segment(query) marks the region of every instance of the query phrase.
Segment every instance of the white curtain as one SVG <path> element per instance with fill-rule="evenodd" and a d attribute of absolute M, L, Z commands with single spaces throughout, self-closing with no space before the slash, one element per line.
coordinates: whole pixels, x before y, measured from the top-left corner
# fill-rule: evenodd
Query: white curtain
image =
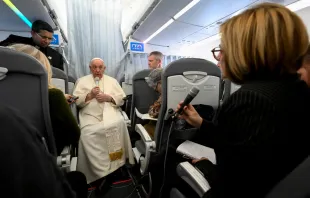
<path fill-rule="evenodd" d="M 135 53 L 131 52 L 122 57 L 121 66 L 120 74 L 121 72 L 123 76 L 125 72 L 125 82 L 130 84 L 132 83 L 132 79 L 135 73 L 136 73 L 144 69 L 148 69 L 148 54 L 146 53 Z M 169 64 L 174 61 L 183 58 L 187 58 L 183 56 L 166 55 L 165 54 L 163 58 L 163 62 L 162 66 L 165 67 Z"/>
<path fill-rule="evenodd" d="M 69 74 L 79 77 L 89 74 L 89 63 L 92 58 L 98 57 L 103 59 L 107 67 L 106 74 L 116 78 L 121 78 L 117 75 L 121 75 L 119 71 L 121 67 L 120 62 L 124 54 L 124 50 L 122 45 L 121 26 L 121 0 L 67 0 L 68 28 L 68 61 L 70 62 L 69 69 Z"/>

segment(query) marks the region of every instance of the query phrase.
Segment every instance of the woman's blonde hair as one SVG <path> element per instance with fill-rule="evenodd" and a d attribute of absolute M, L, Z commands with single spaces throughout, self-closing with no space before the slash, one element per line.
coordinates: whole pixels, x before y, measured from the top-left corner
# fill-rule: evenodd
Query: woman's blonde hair
<path fill-rule="evenodd" d="M 221 38 L 221 48 L 223 53 L 224 76 L 237 83 L 242 83 L 253 78 L 274 77 L 287 73 L 295 73 L 301 66 L 303 58 L 306 53 L 309 43 L 307 31 L 305 26 L 301 19 L 294 13 L 282 5 L 270 3 L 264 3 L 247 10 L 223 23 L 220 28 Z"/>
<path fill-rule="evenodd" d="M 48 59 L 47 58 L 43 53 L 34 47 L 29 45 L 21 44 L 14 44 L 9 47 L 11 47 L 15 49 L 17 51 L 25 53 L 35 58 L 43 65 L 47 72 L 48 78 L 48 86 L 49 88 L 53 88 L 52 84 L 51 86 L 52 71 L 51 66 Z"/>

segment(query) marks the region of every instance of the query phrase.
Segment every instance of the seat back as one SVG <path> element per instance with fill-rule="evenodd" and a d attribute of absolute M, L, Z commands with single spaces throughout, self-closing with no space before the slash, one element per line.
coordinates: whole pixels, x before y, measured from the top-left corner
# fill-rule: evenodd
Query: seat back
<path fill-rule="evenodd" d="M 151 71 L 150 69 L 148 69 L 140 71 L 133 76 L 132 91 L 132 98 L 130 118 L 131 120 L 131 126 L 135 126 L 136 122 L 135 109 L 136 107 L 138 111 L 143 114 L 148 113 L 149 107 L 158 99 L 159 95 L 154 89 L 150 88 L 145 80 L 148 76 Z"/>
<path fill-rule="evenodd" d="M 306 159 L 296 168 L 281 181 L 272 189 L 266 197 L 267 198 L 279 198 L 277 197 L 286 198 L 290 198 L 295 197 L 293 198 L 301 197 L 305 198 L 310 196 L 310 157 Z"/>
<path fill-rule="evenodd" d="M 200 90 L 198 94 L 193 100 L 190 104 L 201 104 L 211 106 L 215 110 L 218 108 L 220 100 L 221 72 L 219 68 L 213 63 L 209 61 L 203 59 L 189 58 L 180 59 L 169 64 L 165 69 L 163 73 L 162 80 L 162 104 L 157 123 L 155 133 L 156 150 L 159 151 L 161 150 L 162 144 L 167 137 L 168 131 L 164 130 L 165 126 L 163 125 L 167 122 L 170 126 L 170 123 L 165 121 L 169 109 L 175 109 L 180 101 L 185 99 L 188 94 L 190 90 L 193 86 L 197 86 Z"/>
<path fill-rule="evenodd" d="M 229 96 L 239 89 L 241 86 L 231 82 L 231 81 L 226 79 L 224 80 L 225 82 L 224 86 L 223 101 L 226 101 Z"/>
<path fill-rule="evenodd" d="M 68 92 L 71 96 L 73 94 L 74 86 L 75 86 L 76 78 L 72 77 L 73 76 L 68 76 Z"/>
<path fill-rule="evenodd" d="M 57 68 L 53 67 L 52 68 L 52 74 L 53 72 L 52 81 L 52 85 L 61 90 L 62 90 L 63 93 L 68 93 L 68 78 L 64 71 L 61 70 Z"/>
<path fill-rule="evenodd" d="M 48 94 L 48 85 L 47 74 L 43 66 L 34 58 L 24 53 L 21 53 L 9 48 L 0 47 L 0 67 L 7 68 L 8 71 L 6 75 L 0 82 L 0 90 L 1 95 L 0 99 L 0 103 L 9 105 L 21 111 L 32 123 L 35 126 L 45 139 L 48 148 L 51 153 L 56 156 L 56 150 L 52 128 L 50 117 Z"/>

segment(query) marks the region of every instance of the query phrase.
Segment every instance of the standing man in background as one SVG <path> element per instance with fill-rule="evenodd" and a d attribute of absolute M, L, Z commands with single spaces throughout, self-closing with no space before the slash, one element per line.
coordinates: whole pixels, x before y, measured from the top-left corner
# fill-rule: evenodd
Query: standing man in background
<path fill-rule="evenodd" d="M 153 51 L 153 53 L 152 51 L 148 57 L 148 63 L 149 69 L 163 68 L 162 67 L 163 54 L 161 52 L 157 51 Z"/>
<path fill-rule="evenodd" d="M 63 63 L 63 58 L 61 54 L 55 50 L 50 47 L 49 46 L 51 42 L 53 39 L 53 34 L 54 32 L 51 26 L 47 23 L 41 20 L 38 20 L 34 22 L 33 21 L 31 33 L 32 37 L 31 38 L 18 36 L 16 35 L 11 34 L 8 38 L 0 42 L 0 46 L 8 46 L 12 44 L 16 44 L 19 43 L 24 44 L 31 45 L 35 47 L 40 50 L 43 54 L 45 54 L 49 61 L 52 66 L 59 69 L 64 70 Z"/>
<path fill-rule="evenodd" d="M 148 65 L 149 69 L 154 70 L 152 69 L 162 68 L 162 66 L 163 54 L 161 52 L 157 51 L 154 51 L 150 53 L 148 57 Z M 122 84 L 122 82 L 125 82 L 125 74 L 120 80 L 120 84 Z"/>

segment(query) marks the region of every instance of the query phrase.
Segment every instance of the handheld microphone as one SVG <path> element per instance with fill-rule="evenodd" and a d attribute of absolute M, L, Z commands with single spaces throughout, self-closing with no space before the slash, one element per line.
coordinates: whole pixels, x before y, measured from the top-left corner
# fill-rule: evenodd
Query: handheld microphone
<path fill-rule="evenodd" d="M 97 87 L 99 87 L 99 79 L 100 81 L 99 77 L 95 77 L 95 82 Z"/>
<path fill-rule="evenodd" d="M 180 108 L 179 110 L 178 108 L 178 112 L 177 110 L 172 117 L 175 118 L 179 116 L 181 113 L 182 115 L 183 109 L 186 106 L 196 97 L 200 90 L 198 87 L 195 86 L 191 88 L 190 91 L 186 97 Z"/>

